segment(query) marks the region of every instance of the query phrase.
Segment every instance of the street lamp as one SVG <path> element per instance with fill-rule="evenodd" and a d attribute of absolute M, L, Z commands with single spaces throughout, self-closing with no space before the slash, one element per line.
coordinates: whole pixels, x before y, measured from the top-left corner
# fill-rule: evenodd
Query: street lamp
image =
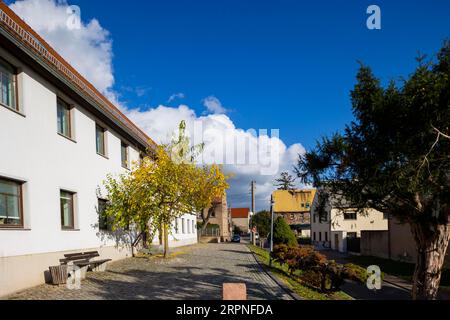
<path fill-rule="evenodd" d="M 272 261 L 273 243 L 273 236 L 274 218 L 274 213 L 273 209 L 275 202 L 273 199 L 273 196 L 271 196 L 271 204 L 270 208 L 271 216 L 271 224 L 270 241 L 270 245 L 269 264 L 270 268 L 272 265 Z"/>

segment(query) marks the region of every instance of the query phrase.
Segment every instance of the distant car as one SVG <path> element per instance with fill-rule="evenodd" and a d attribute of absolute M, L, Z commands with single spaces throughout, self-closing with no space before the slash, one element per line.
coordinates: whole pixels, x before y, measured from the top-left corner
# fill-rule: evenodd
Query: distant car
<path fill-rule="evenodd" d="M 232 237 L 232 241 L 231 239 L 232 242 L 240 243 L 241 239 L 240 235 L 236 234 Z"/>

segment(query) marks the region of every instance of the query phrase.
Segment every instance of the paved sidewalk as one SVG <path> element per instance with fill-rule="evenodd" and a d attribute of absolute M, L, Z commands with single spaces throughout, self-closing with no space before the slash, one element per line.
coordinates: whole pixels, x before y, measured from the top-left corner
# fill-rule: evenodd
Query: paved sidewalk
<path fill-rule="evenodd" d="M 22 292 L 9 297 L 9 299 L 82 300 L 125 299 L 160 299 L 185 300 L 222 299 L 222 283 L 227 282 L 243 282 L 247 284 L 248 300 L 265 299 L 274 300 L 292 298 L 262 270 L 247 247 L 243 244 L 221 243 L 223 244 L 201 244 L 185 249 L 186 252 L 168 260 L 156 258 L 150 260 L 145 258 L 130 258 L 109 264 L 107 272 L 94 273 L 90 272 L 87 279 L 82 281 L 81 290 L 70 290 L 63 286 L 42 285 Z"/>

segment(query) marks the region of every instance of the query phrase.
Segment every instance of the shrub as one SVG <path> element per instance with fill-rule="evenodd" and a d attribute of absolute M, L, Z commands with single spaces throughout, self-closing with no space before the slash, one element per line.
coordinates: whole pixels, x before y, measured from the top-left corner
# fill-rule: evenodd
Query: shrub
<path fill-rule="evenodd" d="M 344 269 L 345 277 L 348 279 L 356 281 L 362 283 L 366 283 L 369 275 L 368 274 L 366 269 L 357 265 L 349 263 L 349 264 L 344 265 Z"/>
<path fill-rule="evenodd" d="M 297 246 L 297 241 L 294 233 L 286 222 L 282 217 L 279 217 L 275 220 L 274 225 L 274 229 L 273 240 L 275 244 L 285 244 L 289 246 Z"/>
<path fill-rule="evenodd" d="M 299 279 L 308 286 L 316 288 L 323 292 L 337 291 L 344 282 L 344 279 L 350 279 L 365 282 L 367 279 L 367 272 L 362 268 L 358 266 L 350 264 L 344 266 L 333 261 L 329 261 L 324 255 L 314 250 L 312 246 L 290 246 L 282 244 L 275 246 L 272 255 L 275 261 L 288 266 L 289 273 L 292 275 L 297 271 L 301 271 Z"/>

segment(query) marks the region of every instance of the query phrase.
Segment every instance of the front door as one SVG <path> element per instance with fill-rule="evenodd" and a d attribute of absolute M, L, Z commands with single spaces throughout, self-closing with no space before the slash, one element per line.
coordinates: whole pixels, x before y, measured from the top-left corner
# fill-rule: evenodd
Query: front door
<path fill-rule="evenodd" d="M 335 234 L 335 242 L 334 240 L 335 244 L 335 250 L 339 251 L 339 235 L 337 234 Z"/>

